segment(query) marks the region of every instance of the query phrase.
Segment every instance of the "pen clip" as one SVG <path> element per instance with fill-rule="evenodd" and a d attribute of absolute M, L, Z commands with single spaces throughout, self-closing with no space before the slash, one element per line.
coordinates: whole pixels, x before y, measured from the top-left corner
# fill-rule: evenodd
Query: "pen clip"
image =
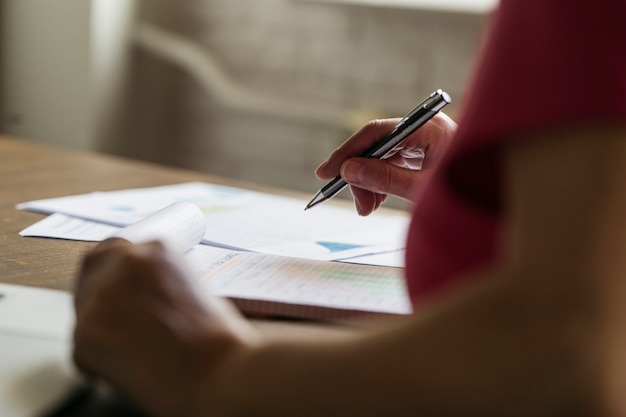
<path fill-rule="evenodd" d="M 432 93 L 428 98 L 414 108 L 405 116 L 401 119 L 395 127 L 399 127 L 409 119 L 416 113 L 421 110 L 424 109 L 434 112 L 436 112 L 440 110 L 452 101 L 449 95 L 440 89 L 438 89 Z"/>
<path fill-rule="evenodd" d="M 433 93 L 428 99 L 424 101 L 423 106 L 424 108 L 433 112 L 438 112 L 444 107 L 451 102 L 450 96 L 445 92 L 439 89 Z"/>

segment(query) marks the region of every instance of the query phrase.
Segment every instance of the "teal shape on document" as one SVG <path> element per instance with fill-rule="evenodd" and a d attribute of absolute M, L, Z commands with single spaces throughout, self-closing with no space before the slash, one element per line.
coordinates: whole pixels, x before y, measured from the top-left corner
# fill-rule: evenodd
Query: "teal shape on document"
<path fill-rule="evenodd" d="M 332 242 L 318 241 L 317 244 L 326 248 L 332 253 L 358 248 L 362 247 L 367 245 L 352 244 L 337 242 Z"/>

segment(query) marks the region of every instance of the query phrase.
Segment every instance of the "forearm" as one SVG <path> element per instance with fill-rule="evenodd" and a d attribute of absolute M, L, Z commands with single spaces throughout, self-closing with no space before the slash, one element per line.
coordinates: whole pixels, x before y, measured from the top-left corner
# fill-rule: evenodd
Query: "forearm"
<path fill-rule="evenodd" d="M 523 416 L 560 415 L 621 415 L 626 409 L 623 393 L 626 388 L 626 334 L 623 329 L 626 260 L 626 202 L 622 179 L 626 178 L 626 131 L 622 129 L 586 129 L 549 132 L 506 149 L 506 187 L 509 191 L 505 223 L 508 236 L 503 246 L 502 268 L 466 282 L 479 282 L 483 285 L 464 292 L 420 316 L 414 316 L 394 328 L 337 342 L 309 344 L 264 342 L 229 374 L 228 384 L 222 387 L 230 415 L 366 416 L 472 415 Z"/>
<path fill-rule="evenodd" d="M 581 360 L 590 348 L 569 337 L 571 327 L 581 325 L 574 316 L 564 311 L 556 314 L 521 298 L 515 280 L 500 276 L 480 289 L 450 302 L 427 316 L 410 318 L 389 329 L 339 340 L 310 342 L 264 342 L 224 368 L 218 391 L 206 398 L 215 403 L 205 408 L 215 415 L 215 405 L 228 416 L 305 416 L 457 415 L 550 415 L 556 408 L 562 411 L 570 407 L 574 415 L 582 412 L 594 401 L 581 395 L 592 376 L 591 366 Z"/>

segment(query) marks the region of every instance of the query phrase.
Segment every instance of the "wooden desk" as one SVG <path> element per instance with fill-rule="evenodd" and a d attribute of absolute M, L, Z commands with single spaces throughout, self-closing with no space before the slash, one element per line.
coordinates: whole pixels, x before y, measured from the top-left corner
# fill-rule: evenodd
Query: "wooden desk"
<path fill-rule="evenodd" d="M 81 256 L 93 243 L 40 238 L 25 238 L 18 235 L 19 231 L 44 217 L 40 214 L 16 210 L 14 205 L 30 200 L 101 191 L 172 184 L 191 181 L 199 181 L 250 188 L 252 186 L 200 173 L 92 153 L 62 150 L 51 148 L 23 140 L 0 137 L 0 282 L 72 291 L 76 270 Z M 296 335 L 300 337 L 316 337 L 323 333 L 342 333 L 349 330 L 344 327 L 300 322 L 262 320 L 254 320 L 253 324 L 266 334 L 281 335 Z M 88 411 L 76 415 L 98 416 L 102 408 L 91 404 Z M 261 187 L 261 191 L 273 191 L 267 187 Z"/>
<path fill-rule="evenodd" d="M 242 187 L 246 185 L 196 172 L 172 168 L 93 153 L 59 150 L 23 140 L 0 137 L 0 245 L 2 249 L 0 260 L 0 282 L 37 286 L 70 291 L 78 257 L 93 244 L 88 243 L 47 239 L 18 237 L 18 231 L 45 217 L 39 214 L 14 210 L 17 203 L 31 200 L 92 192 L 172 184 L 190 181 L 202 181 Z"/>

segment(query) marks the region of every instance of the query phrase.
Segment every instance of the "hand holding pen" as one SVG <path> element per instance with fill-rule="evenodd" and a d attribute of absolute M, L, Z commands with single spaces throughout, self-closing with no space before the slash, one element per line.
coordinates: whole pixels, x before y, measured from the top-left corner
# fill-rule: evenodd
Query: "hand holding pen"
<path fill-rule="evenodd" d="M 354 197 L 357 210 L 361 215 L 368 215 L 380 206 L 389 193 L 410 200 L 410 192 L 414 184 L 422 174 L 418 170 L 423 162 L 426 166 L 436 154 L 440 144 L 448 140 L 456 130 L 456 125 L 447 115 L 438 112 L 451 101 L 446 93 L 438 90 L 403 118 L 371 121 L 354 134 L 332 153 L 328 160 L 317 168 L 316 175 L 321 179 L 333 179 L 321 189 L 306 208 L 310 208 L 334 196 L 349 184 Z"/>

